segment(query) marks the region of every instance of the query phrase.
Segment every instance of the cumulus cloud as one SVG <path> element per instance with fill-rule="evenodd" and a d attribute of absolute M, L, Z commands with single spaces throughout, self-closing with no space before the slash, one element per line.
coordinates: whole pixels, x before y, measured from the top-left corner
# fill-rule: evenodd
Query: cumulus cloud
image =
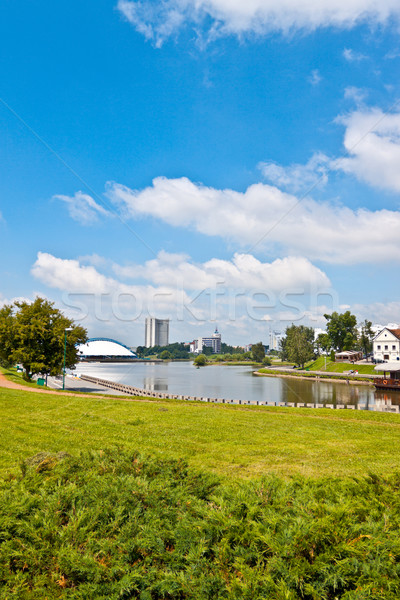
<path fill-rule="evenodd" d="M 218 35 L 254 33 L 260 35 L 272 32 L 288 33 L 296 30 L 311 31 L 321 27 L 351 28 L 360 23 L 377 24 L 387 23 L 391 18 L 398 19 L 400 12 L 399 0 L 382 0 L 378 3 L 374 0 L 321 0 L 317 3 L 306 0 L 282 0 L 278 2 L 271 0 L 251 0 L 247 2 L 240 0 L 165 0 L 161 1 L 147 0 L 119 0 L 117 6 L 119 10 L 124 16 L 139 32 L 159 46 L 169 37 L 185 25 L 198 25 L 204 23 L 210 24 L 210 36 Z M 351 58 L 354 54 L 351 49 L 344 50 Z"/>
<path fill-rule="evenodd" d="M 379 188 L 384 188 L 396 192 L 400 192 L 400 112 L 392 113 L 385 113 L 379 108 L 360 109 L 338 119 L 338 122 L 345 126 L 344 145 L 349 157 L 338 159 L 332 166 L 354 175 L 361 180 Z M 399 214 L 394 213 L 394 219 Z"/>
<path fill-rule="evenodd" d="M 400 307 L 400 302 L 396 301 L 390 302 L 375 302 L 367 304 L 355 304 L 351 306 L 351 311 L 357 316 L 359 323 L 366 319 L 370 320 L 374 323 L 381 323 L 383 328 L 389 324 L 394 325 L 399 323 Z"/>
<path fill-rule="evenodd" d="M 148 261 L 143 265 L 137 265 L 122 267 L 117 265 L 113 268 L 118 276 L 133 278 L 144 278 L 157 285 L 169 285 L 173 282 L 177 285 L 182 285 L 189 290 L 200 290 L 223 285 L 229 288 L 239 288 L 247 290 L 266 290 L 277 292 L 289 288 L 314 289 L 318 287 L 329 287 L 330 283 L 326 274 L 303 257 L 287 257 L 269 262 L 262 262 L 250 254 L 242 254 L 236 253 L 231 260 L 225 260 L 214 258 L 204 263 L 195 264 L 185 255 L 168 253 L 162 250 L 156 258 Z"/>
<path fill-rule="evenodd" d="M 261 162 L 258 166 L 264 178 L 280 188 L 296 193 L 301 191 L 306 192 L 317 184 L 320 186 L 326 184 L 328 180 L 329 161 L 328 157 L 321 153 L 315 153 L 306 164 L 293 164 L 286 167 L 273 162 Z"/>
<path fill-rule="evenodd" d="M 289 257 L 264 264 L 251 255 L 236 255 L 230 260 L 213 259 L 197 265 L 186 255 L 163 252 L 143 265 L 114 266 L 115 277 L 107 277 L 94 267 L 85 265 L 74 259 L 62 259 L 47 253 L 39 253 L 31 272 L 34 277 L 51 288 L 61 290 L 65 309 L 76 320 L 82 322 L 92 333 L 114 328 L 125 340 L 127 331 L 123 323 L 143 322 L 147 314 L 171 318 L 181 332 L 181 339 L 187 339 L 189 325 L 193 335 L 200 335 L 199 324 L 206 322 L 216 322 L 223 327 L 229 323 L 229 330 L 243 335 L 244 342 L 259 332 L 260 324 L 286 314 L 296 321 L 309 317 L 309 305 L 314 303 L 316 298 L 333 296 L 328 276 L 302 257 Z M 132 279 L 132 283 L 126 283 L 122 280 Z"/>
<path fill-rule="evenodd" d="M 80 191 L 77 191 L 74 196 L 58 195 L 53 196 L 53 199 L 61 200 L 63 202 L 67 205 L 68 211 L 71 218 L 83 225 L 90 225 L 98 221 L 100 216 L 108 216 L 111 214 L 100 205 L 90 196 Z"/>
<path fill-rule="evenodd" d="M 400 254 L 400 212 L 387 210 L 372 211 L 364 208 L 353 210 L 347 207 L 326 202 L 317 202 L 309 198 L 300 201 L 294 196 L 283 192 L 275 187 L 259 183 L 251 186 L 243 193 L 228 189 L 221 190 L 193 183 L 188 178 L 172 179 L 160 177 L 153 180 L 153 185 L 140 191 L 136 191 L 115 183 L 109 185 L 108 196 L 121 206 L 127 216 L 133 218 L 154 217 L 174 226 L 189 228 L 210 236 L 219 236 L 239 244 L 252 247 L 257 244 L 290 255 L 304 256 L 311 260 L 318 259 L 326 262 L 347 264 L 399 260 Z"/>

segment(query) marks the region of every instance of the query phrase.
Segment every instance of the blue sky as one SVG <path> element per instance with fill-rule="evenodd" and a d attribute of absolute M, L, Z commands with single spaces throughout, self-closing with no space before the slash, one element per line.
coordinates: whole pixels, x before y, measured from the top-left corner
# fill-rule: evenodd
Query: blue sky
<path fill-rule="evenodd" d="M 0 5 L 1 86 L 0 103 L 0 303 L 43 294 L 87 327 L 90 336 L 106 335 L 134 345 L 143 343 L 145 315 L 171 318 L 171 339 L 186 340 L 211 332 L 217 322 L 225 340 L 236 344 L 268 339 L 270 329 L 283 330 L 292 322 L 324 326 L 324 311 L 351 309 L 360 319 L 399 324 L 400 190 L 400 8 L 395 0 L 383 0 L 377 8 L 372 0 L 321 0 L 317 9 L 304 0 L 293 2 L 218 0 L 113 1 L 52 3 L 45 0 L 17 3 L 7 0 Z"/>

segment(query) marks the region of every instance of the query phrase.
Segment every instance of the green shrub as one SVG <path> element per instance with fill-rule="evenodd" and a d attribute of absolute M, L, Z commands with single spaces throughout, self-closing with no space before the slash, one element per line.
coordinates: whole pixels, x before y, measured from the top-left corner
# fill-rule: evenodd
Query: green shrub
<path fill-rule="evenodd" d="M 0 583 L 2 598 L 35 599 L 133 599 L 254 600 L 258 599 L 347 600 L 381 599 L 396 600 L 400 597 L 400 474 L 387 479 L 372 475 L 356 480 L 323 479 L 311 480 L 295 478 L 286 482 L 270 475 L 259 481 L 235 486 L 223 486 L 214 475 L 202 474 L 189 469 L 184 461 L 146 458 L 136 453 L 115 450 L 82 455 L 79 459 L 66 456 L 46 456 L 47 466 L 42 470 L 43 457 L 25 464 L 20 477 L 0 484 Z"/>

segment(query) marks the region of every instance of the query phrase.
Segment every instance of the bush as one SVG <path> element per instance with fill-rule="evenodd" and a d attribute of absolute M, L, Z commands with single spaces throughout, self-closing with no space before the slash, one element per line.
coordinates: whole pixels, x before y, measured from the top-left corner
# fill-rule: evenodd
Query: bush
<path fill-rule="evenodd" d="M 203 354 L 201 354 L 195 358 L 194 361 L 194 365 L 197 366 L 205 366 L 207 363 L 208 362 L 206 356 Z"/>
<path fill-rule="evenodd" d="M 46 455 L 23 465 L 21 477 L 1 484 L 0 496 L 0 578 L 3 598 L 26 600 L 66 598 L 70 599 L 213 600 L 217 598 L 232 600 L 286 599 L 295 600 L 357 600 L 366 599 L 397 600 L 400 596 L 400 474 L 387 479 L 372 475 L 354 480 L 294 478 L 286 482 L 270 475 L 259 481 L 230 486 L 222 485 L 214 475 L 198 473 L 190 469 L 184 461 L 145 457 L 118 449 L 83 455 L 79 458 Z"/>
<path fill-rule="evenodd" d="M 267 366 L 271 366 L 272 364 L 271 359 L 269 357 L 265 357 L 262 364 Z"/>

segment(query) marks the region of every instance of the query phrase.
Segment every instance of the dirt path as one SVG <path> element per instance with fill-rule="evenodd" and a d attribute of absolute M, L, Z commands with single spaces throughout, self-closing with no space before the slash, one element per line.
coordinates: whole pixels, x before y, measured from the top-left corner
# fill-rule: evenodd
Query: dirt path
<path fill-rule="evenodd" d="M 0 373 L 0 388 L 5 388 L 9 389 L 27 391 L 31 392 L 38 393 L 50 394 L 59 396 L 64 395 L 69 397 L 73 397 L 90 398 L 104 399 L 104 396 L 102 396 L 90 393 L 82 393 L 70 392 L 63 394 L 62 392 L 54 390 L 35 388 L 22 385 L 9 380 L 5 377 L 3 373 Z M 149 402 L 153 400 L 142 399 L 134 397 L 112 396 L 107 396 L 107 398 L 117 399 L 125 401 L 132 401 Z M 105 392 L 106 395 L 106 389 Z"/>

